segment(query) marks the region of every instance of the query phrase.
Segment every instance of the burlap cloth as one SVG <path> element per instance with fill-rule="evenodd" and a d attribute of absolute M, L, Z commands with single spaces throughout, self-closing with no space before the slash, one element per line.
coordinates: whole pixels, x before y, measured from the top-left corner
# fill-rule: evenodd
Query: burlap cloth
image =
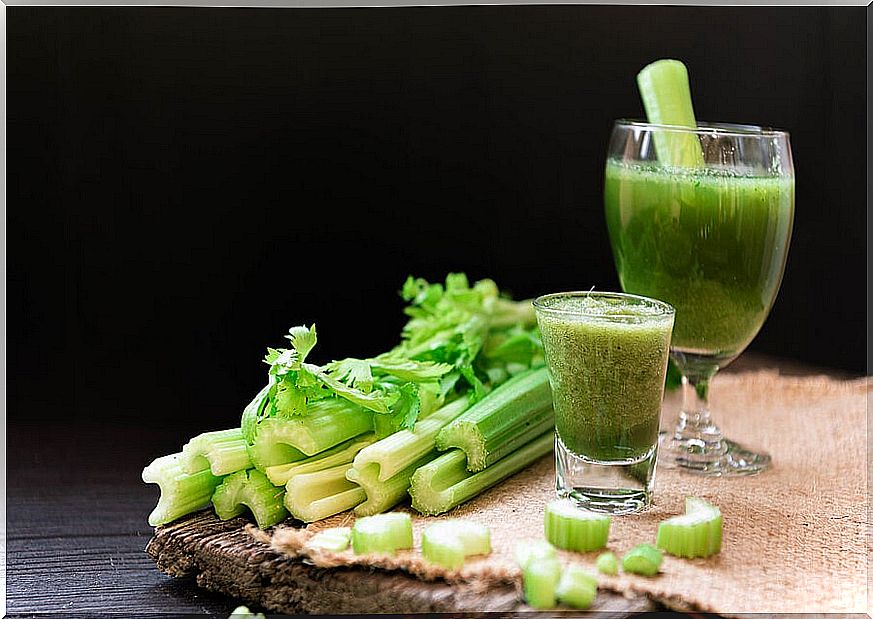
<path fill-rule="evenodd" d="M 641 514 L 614 518 L 608 546 L 619 555 L 640 542 L 653 542 L 659 520 L 682 512 L 686 495 L 700 496 L 720 506 L 724 517 L 724 539 L 721 554 L 708 559 L 687 560 L 666 556 L 659 576 L 652 578 L 624 575 L 600 578 L 602 587 L 625 593 L 643 592 L 675 609 L 732 614 L 752 612 L 867 612 L 867 447 L 866 402 L 870 383 L 865 379 L 843 381 L 820 377 L 798 378 L 765 372 L 720 376 L 712 385 L 712 400 L 718 419 L 727 435 L 773 454 L 773 468 L 760 476 L 728 479 L 704 478 L 666 469 L 657 472 L 654 507 Z M 299 553 L 318 566 L 366 565 L 378 569 L 400 569 L 424 579 L 438 579 L 485 587 L 496 580 L 518 582 L 521 577 L 512 560 L 512 549 L 520 540 L 542 537 L 543 505 L 554 496 L 553 458 L 548 457 L 447 515 L 489 524 L 494 551 L 489 557 L 472 559 L 459 571 L 450 573 L 423 562 L 417 548 L 420 530 L 434 518 L 415 517 L 416 550 L 390 557 L 355 556 L 349 551 L 338 554 L 313 554 L 300 547 L 316 530 L 353 523 L 353 516 L 344 513 L 300 530 L 289 527 L 275 529 L 271 540 L 275 549 L 291 554 Z M 598 553 L 562 553 L 562 559 L 592 565 Z M 673 397 L 665 403 L 664 421 L 671 421 L 678 405 Z"/>

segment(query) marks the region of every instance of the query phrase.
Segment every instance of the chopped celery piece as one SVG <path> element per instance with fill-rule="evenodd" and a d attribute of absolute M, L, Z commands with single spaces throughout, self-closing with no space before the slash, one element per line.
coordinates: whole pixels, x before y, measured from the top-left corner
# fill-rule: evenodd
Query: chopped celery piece
<path fill-rule="evenodd" d="M 435 438 L 440 429 L 464 412 L 468 404 L 468 398 L 464 396 L 419 420 L 413 430 L 402 430 L 363 449 L 355 458 L 353 468 L 347 473 L 347 478 L 361 486 L 367 495 L 367 500 L 355 509 L 356 516 L 366 516 L 384 512 L 398 504 L 406 497 L 412 475 L 418 468 L 437 457 L 434 447 Z"/>
<path fill-rule="evenodd" d="M 410 481 L 409 493 L 412 498 L 412 506 L 422 514 L 433 515 L 441 514 L 466 501 L 527 466 L 553 450 L 554 440 L 554 433 L 549 431 L 521 448 L 477 473 L 470 473 L 465 467 L 466 457 L 463 451 L 456 449 L 449 451 L 415 471 Z"/>
<path fill-rule="evenodd" d="M 663 59 L 650 64 L 641 70 L 637 76 L 637 82 L 649 123 L 660 125 L 668 125 L 693 129 L 697 128 L 690 91 L 688 73 L 684 64 L 677 60 Z M 659 161 L 664 165 L 686 167 L 700 167 L 703 163 L 703 153 L 697 136 L 693 133 L 680 131 L 670 132 L 655 132 L 653 136 Z"/>
<path fill-rule="evenodd" d="M 203 433 L 191 439 L 183 448 L 181 462 L 183 469 L 188 473 L 193 473 L 208 467 L 215 476 L 222 476 L 251 467 L 246 442 L 239 428 Z"/>
<path fill-rule="evenodd" d="M 608 538 L 611 522 L 611 517 L 607 515 L 588 511 L 578 507 L 571 499 L 556 499 L 548 504 L 545 509 L 544 528 L 546 539 L 558 548 L 581 552 L 596 550 L 605 546 Z"/>
<path fill-rule="evenodd" d="M 657 547 L 675 556 L 691 558 L 698 557 L 707 557 L 719 552 L 721 548 L 723 523 L 720 511 L 717 507 L 701 499 L 689 496 L 686 500 L 686 513 L 666 520 L 659 524 L 656 542 Z"/>
<path fill-rule="evenodd" d="M 440 431 L 436 440 L 437 448 L 443 451 L 452 448 L 458 448 L 465 451 L 468 471 L 481 471 L 554 426 L 551 392 L 546 369 L 540 368 L 518 374 L 497 388 Z"/>
<path fill-rule="evenodd" d="M 427 527 L 422 533 L 422 554 L 428 562 L 450 569 L 456 569 L 462 566 L 467 556 L 488 554 L 491 552 L 490 533 L 488 527 L 477 523 L 461 520 L 447 520 L 435 523 Z"/>
<path fill-rule="evenodd" d="M 342 464 L 351 464 L 356 454 L 365 447 L 373 443 L 375 437 L 371 432 L 352 439 L 306 459 L 284 464 L 267 467 L 264 472 L 274 485 L 283 486 L 292 478 L 297 475 L 316 472 Z"/>
<path fill-rule="evenodd" d="M 519 567 L 524 569 L 528 563 L 534 560 L 547 559 L 557 559 L 557 552 L 554 546 L 544 540 L 528 540 L 520 543 L 515 546 L 514 553 L 515 560 Z"/>
<path fill-rule="evenodd" d="M 350 509 L 354 507 L 365 499 L 365 493 L 360 487 L 346 479 L 346 474 L 350 467 L 349 463 L 340 465 L 317 472 L 297 475 L 291 478 L 286 486 L 285 505 L 294 517 L 305 522 L 313 522 Z"/>
<path fill-rule="evenodd" d="M 356 554 L 378 553 L 393 554 L 396 550 L 413 548 L 413 537 L 411 517 L 407 513 L 393 512 L 392 513 L 370 516 L 357 519 L 352 529 L 351 537 L 353 549 Z"/>
<path fill-rule="evenodd" d="M 373 413 L 341 399 L 334 398 L 317 401 L 307 405 L 307 415 L 290 418 L 268 417 L 257 424 L 257 432 L 249 449 L 249 454 L 255 467 L 262 471 L 268 467 L 300 460 L 323 451 L 373 429 Z"/>
<path fill-rule="evenodd" d="M 160 491 L 159 501 L 147 520 L 152 527 L 166 524 L 178 518 L 207 506 L 216 487 L 221 482 L 220 478 L 212 474 L 208 467 L 204 466 L 202 470 L 192 473 L 185 473 L 181 466 L 182 453 L 178 453 L 157 458 L 142 471 L 143 482 L 158 484 Z"/>
<path fill-rule="evenodd" d="M 254 516 L 259 527 L 263 529 L 271 526 L 285 519 L 288 514 L 283 504 L 284 489 L 272 485 L 263 473 L 254 469 L 239 471 L 225 478 L 213 493 L 212 502 L 219 519 L 226 520 L 241 515 L 248 508 Z"/>
<path fill-rule="evenodd" d="M 582 610 L 589 608 L 593 603 L 597 594 L 597 578 L 579 565 L 571 564 L 564 569 L 557 587 L 556 594 L 559 601 L 574 608 Z"/>
<path fill-rule="evenodd" d="M 544 558 L 530 561 L 523 570 L 523 586 L 525 599 L 528 605 L 536 609 L 551 609 L 557 605 L 557 588 L 560 581 L 561 567 L 557 559 Z"/>
<path fill-rule="evenodd" d="M 245 606 L 239 606 L 232 612 L 228 619 L 265 619 L 264 613 L 253 613 Z"/>
<path fill-rule="evenodd" d="M 627 552 L 624 556 L 622 562 L 622 567 L 625 572 L 633 573 L 648 576 L 653 576 L 658 573 L 663 557 L 661 551 L 649 544 L 640 544 Z"/>
<path fill-rule="evenodd" d="M 617 575 L 618 571 L 618 563 L 615 554 L 611 552 L 606 552 L 599 555 L 596 560 L 596 566 L 599 572 L 608 575 Z"/>
<path fill-rule="evenodd" d="M 350 543 L 351 537 L 351 527 L 335 527 L 320 531 L 307 541 L 305 547 L 312 549 L 324 550 L 332 552 L 341 552 L 347 549 Z"/>

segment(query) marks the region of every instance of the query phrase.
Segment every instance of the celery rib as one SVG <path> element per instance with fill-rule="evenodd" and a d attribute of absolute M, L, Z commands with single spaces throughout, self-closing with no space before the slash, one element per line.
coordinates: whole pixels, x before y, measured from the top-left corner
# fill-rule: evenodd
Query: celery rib
<path fill-rule="evenodd" d="M 309 405 L 305 416 L 290 418 L 270 417 L 258 423 L 253 443 L 249 447 L 249 455 L 254 466 L 260 470 L 264 470 L 268 467 L 301 460 L 308 456 L 312 456 L 362 434 L 373 431 L 373 414 L 359 406 L 351 404 L 344 400 L 334 398 L 318 401 Z"/>
<path fill-rule="evenodd" d="M 547 370 L 543 368 L 532 370 L 516 375 L 470 408 L 440 431 L 436 440 L 437 449 L 443 451 L 453 448 L 461 449 L 466 455 L 468 470 L 476 472 L 486 468 L 554 426 L 552 399 Z"/>
<path fill-rule="evenodd" d="M 157 458 L 142 471 L 143 482 L 158 484 L 160 491 L 158 503 L 149 516 L 148 521 L 151 526 L 157 526 L 169 523 L 178 518 L 207 506 L 216 487 L 222 479 L 211 473 L 208 467 L 194 473 L 186 473 L 182 468 L 180 462 L 183 454 L 179 453 Z"/>
<path fill-rule="evenodd" d="M 412 507 L 421 513 L 427 515 L 439 515 L 466 501 L 513 474 L 552 451 L 554 442 L 554 432 L 548 431 L 520 449 L 479 472 L 471 473 L 466 468 L 466 457 L 463 451 L 455 448 L 420 468 L 412 475 L 409 493 L 412 498 Z"/>
<path fill-rule="evenodd" d="M 344 464 L 350 465 L 360 450 L 375 442 L 375 436 L 372 432 L 352 439 L 305 459 L 285 464 L 266 467 L 264 471 L 271 483 L 278 486 L 285 486 L 289 480 L 297 475 L 313 473 Z"/>
<path fill-rule="evenodd" d="M 237 472 L 227 477 L 216 489 L 212 497 L 212 501 L 216 514 L 220 519 L 225 520 L 241 515 L 248 509 L 253 513 L 259 528 L 267 528 L 285 519 L 288 514 L 283 503 L 284 490 L 271 484 L 263 473 L 254 469 Z"/>
<path fill-rule="evenodd" d="M 203 433 L 193 438 L 184 445 L 182 450 L 181 465 L 184 471 L 190 474 L 208 467 L 214 476 L 222 476 L 252 467 L 247 451 L 247 445 L 240 428 Z"/>
<path fill-rule="evenodd" d="M 350 467 L 347 463 L 317 472 L 293 476 L 286 485 L 285 504 L 289 512 L 296 518 L 304 522 L 313 522 L 350 509 L 362 502 L 366 497 L 364 490 L 356 484 L 346 479 L 346 474 Z"/>

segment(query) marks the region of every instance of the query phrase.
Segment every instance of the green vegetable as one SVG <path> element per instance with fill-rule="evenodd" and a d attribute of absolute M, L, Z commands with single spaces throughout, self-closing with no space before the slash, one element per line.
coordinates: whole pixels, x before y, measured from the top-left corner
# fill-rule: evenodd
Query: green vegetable
<path fill-rule="evenodd" d="M 193 438 L 183 447 L 180 465 L 186 473 L 194 473 L 208 467 L 214 476 L 222 476 L 251 467 L 246 442 L 239 428 L 203 433 Z"/>
<path fill-rule="evenodd" d="M 696 129 L 697 125 L 694 114 L 687 70 L 684 64 L 677 60 L 665 60 L 655 61 L 641 70 L 637 77 L 637 82 L 649 123 L 682 127 Z M 704 164 L 703 155 L 698 138 L 694 133 L 677 131 L 668 133 L 656 131 L 653 135 L 658 159 L 664 165 L 686 167 L 698 167 Z"/>
<path fill-rule="evenodd" d="M 463 451 L 456 449 L 447 452 L 416 470 L 411 479 L 409 493 L 412 498 L 412 507 L 423 514 L 438 515 L 466 501 L 513 474 L 547 454 L 552 452 L 554 443 L 554 433 L 549 431 L 514 452 L 477 473 L 472 473 L 466 470 L 466 457 Z"/>
<path fill-rule="evenodd" d="M 211 500 L 219 519 L 226 520 L 241 515 L 248 508 L 254 516 L 259 528 L 267 528 L 285 519 L 288 514 L 283 504 L 284 489 L 272 485 L 263 473 L 254 469 L 239 471 L 225 478 L 215 490 Z"/>
<path fill-rule="evenodd" d="M 343 464 L 350 465 L 355 457 L 361 450 L 375 441 L 375 437 L 371 432 L 353 438 L 341 444 L 299 461 L 267 467 L 264 472 L 273 484 L 279 486 L 285 486 L 290 479 L 297 475 L 317 472 Z"/>
<path fill-rule="evenodd" d="M 259 422 L 253 444 L 249 448 L 249 454 L 255 467 L 262 471 L 269 467 L 301 460 L 308 456 L 312 456 L 355 437 L 373 430 L 372 413 L 360 407 L 352 405 L 343 400 L 329 399 L 316 402 L 310 405 L 306 416 L 291 418 L 267 418 Z"/>
<path fill-rule="evenodd" d="M 593 603 L 597 594 L 597 578 L 578 565 L 572 564 L 564 569 L 557 587 L 556 594 L 559 601 L 574 608 L 582 610 L 589 608 Z"/>
<path fill-rule="evenodd" d="M 411 517 L 406 513 L 392 512 L 392 513 L 376 515 L 357 519 L 353 527 L 351 536 L 353 549 L 356 554 L 378 553 L 387 554 L 394 554 L 396 550 L 413 548 L 413 538 Z"/>
<path fill-rule="evenodd" d="M 202 470 L 192 473 L 185 473 L 181 466 L 182 454 L 178 453 L 157 458 L 142 471 L 143 482 L 157 484 L 161 492 L 158 503 L 149 516 L 148 523 L 152 526 L 162 525 L 207 506 L 214 491 L 222 479 L 212 474 L 205 464 Z"/>
<path fill-rule="evenodd" d="M 406 497 L 412 475 L 419 467 L 432 460 L 438 455 L 434 447 L 435 438 L 440 429 L 463 412 L 468 405 L 468 397 L 463 397 L 445 406 L 418 422 L 413 430 L 402 430 L 363 449 L 355 458 L 353 468 L 347 473 L 347 478 L 361 486 L 367 495 L 367 500 L 356 508 L 356 515 L 365 516 L 383 512 L 396 505 Z"/>
<path fill-rule="evenodd" d="M 670 518 L 660 523 L 658 529 L 656 543 L 657 547 L 675 556 L 692 558 L 697 557 L 707 557 L 719 552 L 721 548 L 723 523 L 720 509 L 701 499 L 689 496 L 686 500 L 686 514 Z"/>
<path fill-rule="evenodd" d="M 477 523 L 461 520 L 446 520 L 429 525 L 422 534 L 422 555 L 429 562 L 450 569 L 457 569 L 462 566 L 467 556 L 488 554 L 491 552 L 490 533 L 488 527 Z"/>
<path fill-rule="evenodd" d="M 350 468 L 350 464 L 341 464 L 336 466 L 316 472 L 296 475 L 292 477 L 286 485 L 285 506 L 294 517 L 304 522 L 313 522 L 353 508 L 366 498 L 363 490 L 357 485 L 347 480 L 346 475 Z"/>
<path fill-rule="evenodd" d="M 439 432 L 436 441 L 437 448 L 443 451 L 455 447 L 461 449 L 466 455 L 468 471 L 480 471 L 507 455 L 515 452 L 518 448 L 544 432 L 554 427 L 551 392 L 546 368 L 539 368 L 517 375 L 498 387 Z"/>
<path fill-rule="evenodd" d="M 514 555 L 516 562 L 520 568 L 524 569 L 530 561 L 544 559 L 557 559 L 557 552 L 554 546 L 544 540 L 527 540 L 516 545 L 514 551 Z"/>
<path fill-rule="evenodd" d="M 317 533 L 305 543 L 305 547 L 312 549 L 324 550 L 332 552 L 341 552 L 347 549 L 350 543 L 351 537 L 351 527 L 336 527 L 322 530 Z"/>
<path fill-rule="evenodd" d="M 661 551 L 649 544 L 640 544 L 627 552 L 622 559 L 622 567 L 625 572 L 638 574 L 646 576 L 653 576 L 658 573 L 663 557 Z"/>
<path fill-rule="evenodd" d="M 557 589 L 561 576 L 561 566 L 557 559 L 546 559 L 530 560 L 523 570 L 523 587 L 525 599 L 530 607 L 537 609 L 551 609 L 557 605 Z"/>
<path fill-rule="evenodd" d="M 618 563 L 615 554 L 611 552 L 606 552 L 599 555 L 596 560 L 596 568 L 602 573 L 608 575 L 617 575 L 618 571 Z"/>
<path fill-rule="evenodd" d="M 578 507 L 571 499 L 558 499 L 551 502 L 546 506 L 544 522 L 545 537 L 551 543 L 559 548 L 581 552 L 586 552 L 605 547 L 608 538 L 611 522 L 611 517 L 607 515 L 588 511 Z"/>

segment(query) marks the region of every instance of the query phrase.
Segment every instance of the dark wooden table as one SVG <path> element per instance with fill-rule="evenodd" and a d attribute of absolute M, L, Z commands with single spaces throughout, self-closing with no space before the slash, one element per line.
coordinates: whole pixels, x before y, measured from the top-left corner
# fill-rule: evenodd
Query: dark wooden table
<path fill-rule="evenodd" d="M 35 420 L 31 423 L 7 422 L 7 613 L 13 617 L 53 614 L 80 617 L 114 612 L 126 617 L 181 615 L 212 615 L 226 617 L 239 601 L 203 590 L 190 579 L 173 579 L 160 572 L 143 550 L 154 532 L 145 520 L 156 499 L 155 489 L 140 482 L 140 470 L 151 457 L 178 450 L 180 439 L 204 430 L 200 427 L 157 429 L 142 425 L 94 424 L 81 426 L 45 425 Z M 733 371 L 776 365 L 787 373 L 817 373 L 821 370 L 749 355 Z"/>

